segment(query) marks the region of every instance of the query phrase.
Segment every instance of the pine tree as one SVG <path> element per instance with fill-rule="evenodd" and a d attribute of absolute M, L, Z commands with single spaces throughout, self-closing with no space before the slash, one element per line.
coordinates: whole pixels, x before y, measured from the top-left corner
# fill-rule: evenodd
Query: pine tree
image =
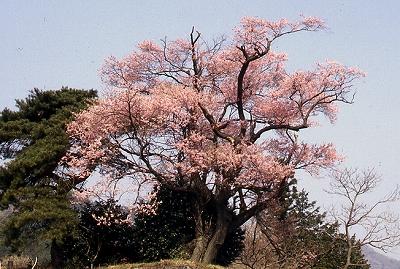
<path fill-rule="evenodd" d="M 70 227 L 77 223 L 76 214 L 71 207 L 68 199 L 69 191 L 77 183 L 64 178 L 58 173 L 59 163 L 61 158 L 69 148 L 69 139 L 65 132 L 66 125 L 73 119 L 74 114 L 87 106 L 90 101 L 96 98 L 96 91 L 92 90 L 87 91 L 64 87 L 56 91 L 42 91 L 35 88 L 26 99 L 16 101 L 16 111 L 6 108 L 0 112 L 0 158 L 4 159 L 4 163 L 0 168 L 0 208 L 13 208 L 13 213 L 7 220 L 3 229 L 6 244 L 12 247 L 13 252 L 18 252 L 25 244 L 32 244 L 33 239 L 49 240 L 54 242 L 68 232 Z"/>

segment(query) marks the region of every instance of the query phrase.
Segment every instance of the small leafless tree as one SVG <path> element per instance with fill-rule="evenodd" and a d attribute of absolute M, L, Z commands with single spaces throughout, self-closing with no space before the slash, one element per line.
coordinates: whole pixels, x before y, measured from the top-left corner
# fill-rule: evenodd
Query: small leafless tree
<path fill-rule="evenodd" d="M 325 247 L 315 243 L 311 238 L 305 239 L 304 234 L 300 237 L 300 216 L 291 215 L 287 215 L 285 219 L 280 219 L 280 215 L 284 209 L 279 207 L 277 204 L 271 203 L 268 211 L 260 212 L 246 227 L 246 233 L 244 243 L 245 247 L 237 261 L 238 268 L 255 269 L 301 269 L 312 268 L 320 255 L 323 255 L 326 250 Z M 312 233 L 311 229 L 309 232 Z"/>
<path fill-rule="evenodd" d="M 390 203 L 398 202 L 400 199 L 400 190 L 399 186 L 385 196 L 379 199 L 370 199 L 369 195 L 376 189 L 381 179 L 373 169 L 364 170 L 352 169 L 337 170 L 333 172 L 330 188 L 327 192 L 338 196 L 344 198 L 344 202 L 339 210 L 333 210 L 333 216 L 338 223 L 343 227 L 347 246 L 347 259 L 345 265 L 341 268 L 346 269 L 352 266 L 368 266 L 364 264 L 355 263 L 351 258 L 354 251 L 357 247 L 369 246 L 386 252 L 389 248 L 400 245 L 400 237 L 399 216 L 388 211 L 385 207 Z M 374 200 L 373 203 L 368 201 Z M 356 236 L 357 240 L 353 240 Z"/>
<path fill-rule="evenodd" d="M 244 243 L 245 247 L 242 252 L 239 258 L 236 262 L 236 268 L 257 269 L 266 269 L 275 268 L 279 266 L 279 262 L 271 246 L 266 237 L 262 234 L 260 230 L 260 226 L 254 220 L 246 226 L 246 233 Z"/>

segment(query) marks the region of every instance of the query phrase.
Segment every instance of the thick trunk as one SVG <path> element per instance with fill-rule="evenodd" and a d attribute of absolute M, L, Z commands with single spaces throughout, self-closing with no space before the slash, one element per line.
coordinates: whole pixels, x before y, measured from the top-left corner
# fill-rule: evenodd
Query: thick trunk
<path fill-rule="evenodd" d="M 202 262 L 205 252 L 207 248 L 208 241 L 209 241 L 207 237 L 203 235 L 204 236 L 200 236 L 195 239 L 195 248 L 192 254 L 191 259 L 193 261 L 198 262 Z"/>
<path fill-rule="evenodd" d="M 225 241 L 229 228 L 229 226 L 232 216 L 231 214 L 225 206 L 218 206 L 217 209 L 216 215 L 214 219 L 214 223 L 209 223 L 209 225 L 205 225 L 201 222 L 202 223 L 196 223 L 196 244 L 190 260 L 206 264 L 210 264 L 215 262 L 219 249 Z"/>
<path fill-rule="evenodd" d="M 215 232 L 214 233 L 209 241 L 202 260 L 202 263 L 209 264 L 214 263 L 216 259 L 218 252 L 219 248 L 221 247 L 225 240 L 228 230 L 228 223 L 221 223 L 221 226 L 216 228 Z"/>

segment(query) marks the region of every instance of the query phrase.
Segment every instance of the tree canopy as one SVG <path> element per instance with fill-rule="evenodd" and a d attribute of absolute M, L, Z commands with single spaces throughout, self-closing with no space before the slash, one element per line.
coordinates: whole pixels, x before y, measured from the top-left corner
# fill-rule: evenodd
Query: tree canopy
<path fill-rule="evenodd" d="M 89 99 L 96 98 L 96 92 L 66 88 L 56 91 L 41 91 L 35 88 L 26 99 L 16 100 L 16 112 L 6 108 L 0 113 L 0 156 L 4 159 L 11 159 L 6 164 L 0 168 L 0 197 L 3 205 L 13 201 L 13 196 L 12 192 L 20 187 L 27 187 L 41 184 L 49 186 L 56 181 L 59 176 L 55 171 L 61 158 L 69 148 L 69 139 L 65 132 L 66 124 L 72 120 L 73 113 L 77 112 L 87 106 Z"/>

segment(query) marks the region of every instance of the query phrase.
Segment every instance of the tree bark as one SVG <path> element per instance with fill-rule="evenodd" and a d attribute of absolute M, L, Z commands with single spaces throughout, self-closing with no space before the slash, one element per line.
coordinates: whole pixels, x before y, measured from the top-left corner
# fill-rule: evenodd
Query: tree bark
<path fill-rule="evenodd" d="M 202 262 L 207 246 L 208 241 L 206 236 L 202 235 L 203 236 L 196 237 L 195 242 L 195 248 L 191 256 L 191 260 L 197 262 Z"/>
<path fill-rule="evenodd" d="M 195 248 L 191 256 L 191 260 L 202 263 L 206 264 L 210 264 L 215 262 L 219 249 L 223 244 L 225 240 L 230 227 L 229 227 L 232 216 L 227 207 L 223 205 L 218 205 L 216 213 L 214 218 L 211 218 L 209 225 L 204 225 L 203 222 L 199 223 L 196 220 L 196 241 Z M 199 220 L 203 220 L 200 217 Z M 211 221 L 214 220 L 214 223 Z"/>
<path fill-rule="evenodd" d="M 55 269 L 62 268 L 63 266 L 63 262 L 64 262 L 62 250 L 58 244 L 57 244 L 56 240 L 52 240 L 50 252 L 51 258 L 51 268 Z"/>
<path fill-rule="evenodd" d="M 221 247 L 225 240 L 228 230 L 228 226 L 229 224 L 225 222 L 220 222 L 219 225 L 217 221 L 217 226 L 214 232 L 214 233 L 208 243 L 204 256 L 202 260 L 202 263 L 209 264 L 214 263 L 216 259 L 218 252 L 219 248 Z"/>

